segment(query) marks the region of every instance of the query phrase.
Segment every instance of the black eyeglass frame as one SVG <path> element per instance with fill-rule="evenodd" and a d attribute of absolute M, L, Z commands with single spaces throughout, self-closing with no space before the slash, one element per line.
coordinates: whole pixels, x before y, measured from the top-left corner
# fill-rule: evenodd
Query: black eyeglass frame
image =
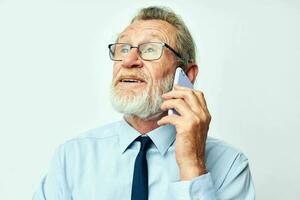
<path fill-rule="evenodd" d="M 111 49 L 111 46 L 118 44 L 126 44 L 130 46 L 130 51 L 133 48 L 137 48 L 138 50 L 138 51 L 140 58 L 146 61 L 148 61 L 159 60 L 161 57 L 163 53 L 163 48 L 165 47 L 172 51 L 176 56 L 177 57 L 183 62 L 185 63 L 185 61 L 179 53 L 169 45 L 167 43 L 159 42 L 147 42 L 147 43 L 143 43 L 138 45 L 139 46 L 132 46 L 131 44 L 127 43 L 116 43 L 110 44 L 108 45 L 109 51 L 110 59 L 114 61 L 121 61 L 123 60 L 118 60 L 113 58 L 112 55 L 113 53 Z M 154 43 L 163 45 L 162 46 L 162 50 L 160 55 L 159 58 L 155 59 L 145 59 L 141 56 L 141 52 L 139 51 L 139 47 L 144 44 L 148 44 L 149 43 Z"/>

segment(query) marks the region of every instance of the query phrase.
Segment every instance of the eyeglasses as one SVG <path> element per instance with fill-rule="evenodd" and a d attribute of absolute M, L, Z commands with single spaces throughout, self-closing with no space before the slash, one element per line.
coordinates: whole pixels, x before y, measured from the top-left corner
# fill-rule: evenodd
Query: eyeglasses
<path fill-rule="evenodd" d="M 184 61 L 180 54 L 167 44 L 166 43 L 156 42 L 150 42 L 146 43 L 140 44 L 137 46 L 132 46 L 131 44 L 125 43 L 120 43 L 110 44 L 108 45 L 110 58 L 114 61 L 122 61 L 128 54 L 132 48 L 137 48 L 138 50 L 139 56 L 144 60 L 149 61 L 156 60 L 160 59 L 162 55 L 163 49 L 165 47 L 172 51 L 177 57 L 183 61 Z"/>

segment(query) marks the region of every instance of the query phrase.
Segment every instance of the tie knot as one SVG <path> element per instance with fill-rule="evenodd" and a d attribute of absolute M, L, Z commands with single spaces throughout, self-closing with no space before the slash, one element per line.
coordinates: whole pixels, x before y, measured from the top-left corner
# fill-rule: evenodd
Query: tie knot
<path fill-rule="evenodd" d="M 144 151 L 143 152 L 147 151 L 147 150 L 149 147 L 152 141 L 150 138 L 151 137 L 145 136 L 139 136 L 136 140 L 141 142 L 141 146 L 140 151 Z"/>

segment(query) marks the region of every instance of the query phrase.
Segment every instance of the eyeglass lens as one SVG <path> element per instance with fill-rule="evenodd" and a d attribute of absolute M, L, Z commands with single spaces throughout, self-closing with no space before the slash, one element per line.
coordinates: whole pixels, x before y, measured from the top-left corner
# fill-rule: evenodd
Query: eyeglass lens
<path fill-rule="evenodd" d="M 138 51 L 142 59 L 147 60 L 153 60 L 158 59 L 161 57 L 163 45 L 162 43 L 145 43 L 138 46 Z M 133 47 L 129 44 L 116 43 L 116 44 L 111 45 L 110 49 L 111 57 L 115 60 L 123 60 L 123 58 L 125 58 L 132 48 L 136 48 L 137 47 Z"/>

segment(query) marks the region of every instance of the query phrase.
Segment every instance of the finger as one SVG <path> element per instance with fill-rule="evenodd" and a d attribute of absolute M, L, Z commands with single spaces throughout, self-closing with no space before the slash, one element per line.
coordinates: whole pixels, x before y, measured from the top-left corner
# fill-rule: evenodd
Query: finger
<path fill-rule="evenodd" d="M 201 105 L 202 108 L 203 106 L 203 109 L 208 110 L 207 108 L 207 104 L 205 99 L 204 97 L 204 93 L 201 91 L 194 90 L 190 88 L 185 87 L 178 85 L 174 85 L 175 92 L 176 90 L 179 91 L 188 91 L 192 90 L 197 97 L 197 98 L 199 101 Z"/>
<path fill-rule="evenodd" d="M 165 93 L 161 96 L 165 99 L 180 98 L 196 97 L 197 98 L 193 91 L 194 90 L 173 90 L 171 91 L 170 91 L 166 93 Z"/>
<path fill-rule="evenodd" d="M 171 93 L 175 91 L 184 91 L 189 92 L 194 91 L 194 89 L 186 87 L 181 86 L 176 84 L 176 86 L 175 84 L 173 89 L 174 90 L 172 90 L 168 92 L 163 94 L 163 96 L 168 96 L 170 92 Z"/>
<path fill-rule="evenodd" d="M 175 126 L 179 123 L 180 119 L 179 118 L 181 117 L 175 114 L 171 114 L 173 115 L 169 115 L 165 116 L 158 121 L 157 122 L 158 125 L 160 126 L 164 125 L 171 124 Z"/>
<path fill-rule="evenodd" d="M 175 91 L 176 90 L 193 90 L 190 88 L 186 87 L 176 84 L 174 86 Z"/>
<path fill-rule="evenodd" d="M 199 116 L 204 119 L 211 119 L 204 96 L 203 92 L 192 89 L 191 88 L 183 87 L 179 85 L 174 85 L 174 90 L 165 94 L 165 96 L 169 97 L 173 94 L 175 94 L 172 92 L 179 92 L 189 94 L 189 96 L 193 96 L 195 98 L 196 96 L 198 104 L 196 104 L 196 100 L 193 100 L 194 104 L 189 103 L 192 101 L 187 101 L 187 102 L 196 115 L 197 114 Z M 189 99 L 191 99 L 190 97 Z"/>
<path fill-rule="evenodd" d="M 184 90 L 186 91 L 173 90 L 173 91 L 163 94 L 162 98 L 163 97 L 165 99 L 183 99 L 189 106 L 194 112 L 199 112 L 199 106 L 201 106 L 200 101 L 199 101 L 197 96 L 195 95 L 193 90 Z"/>
<path fill-rule="evenodd" d="M 206 121 L 210 121 L 211 118 L 204 95 L 205 94 L 201 91 L 196 90 L 180 86 L 176 85 L 178 86 L 175 86 L 175 91 L 179 92 L 180 91 L 187 94 L 191 95 L 192 94 L 194 98 L 197 98 L 197 102 L 199 102 L 199 103 L 196 107 L 196 104 L 190 105 L 190 106 L 196 114 Z M 170 95 L 169 93 L 168 95 Z M 195 100 L 194 101 L 195 103 Z"/>
<path fill-rule="evenodd" d="M 164 101 L 161 106 L 161 109 L 164 111 L 170 109 L 175 109 L 179 114 L 183 116 L 183 115 L 187 115 L 192 112 L 194 112 L 191 109 L 183 99 L 170 99 L 165 101 Z"/>
<path fill-rule="evenodd" d="M 200 91 L 195 91 L 195 95 L 196 95 L 203 108 L 206 108 L 206 110 L 208 110 L 207 107 L 207 105 L 204 95 L 204 93 Z"/>
<path fill-rule="evenodd" d="M 201 106 L 205 114 L 204 117 L 205 117 L 204 119 L 208 121 L 211 121 L 211 116 L 209 111 L 207 105 L 204 95 L 204 93 L 200 91 L 196 91 L 195 93 L 197 96 L 202 106 Z"/>

